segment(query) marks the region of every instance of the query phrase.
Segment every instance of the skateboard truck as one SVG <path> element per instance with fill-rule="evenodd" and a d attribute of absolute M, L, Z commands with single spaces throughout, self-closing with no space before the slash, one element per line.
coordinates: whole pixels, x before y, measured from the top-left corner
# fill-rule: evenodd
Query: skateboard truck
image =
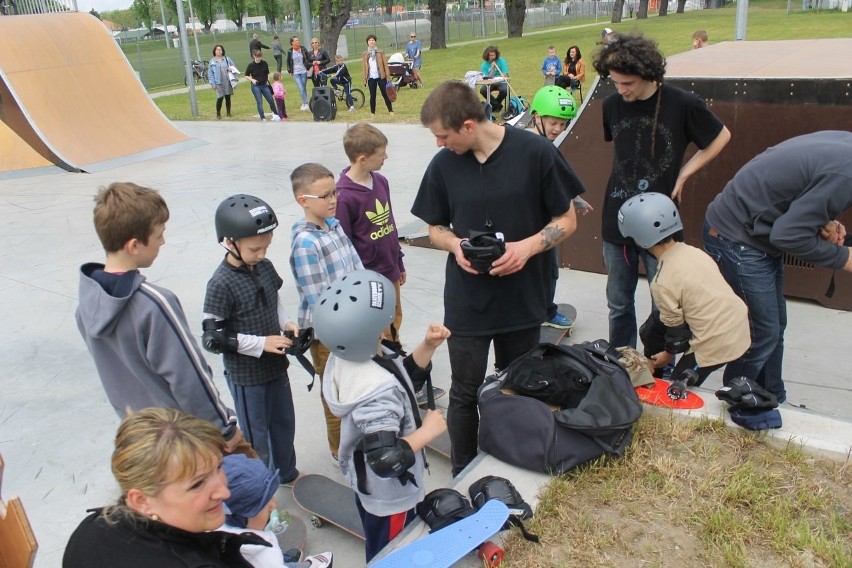
<path fill-rule="evenodd" d="M 688 388 L 697 384 L 699 377 L 695 369 L 686 369 L 681 373 L 680 377 L 672 382 L 667 391 L 668 396 L 673 400 L 679 400 L 687 398 L 688 394 Z"/>

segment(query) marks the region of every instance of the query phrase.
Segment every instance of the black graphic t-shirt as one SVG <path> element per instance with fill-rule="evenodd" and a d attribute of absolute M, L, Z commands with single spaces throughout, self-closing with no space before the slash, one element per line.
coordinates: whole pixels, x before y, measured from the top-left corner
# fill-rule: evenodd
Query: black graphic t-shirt
<path fill-rule="evenodd" d="M 686 149 L 691 142 L 701 149 L 706 148 L 718 135 L 724 125 L 709 109 L 703 100 L 696 95 L 668 85 L 661 85 L 654 95 L 643 101 L 626 102 L 616 93 L 606 98 L 603 105 L 604 138 L 614 144 L 612 171 L 606 189 L 602 219 L 602 236 L 605 241 L 615 244 L 628 243 L 620 234 L 617 219 L 618 210 L 625 201 L 635 195 L 646 192 L 659 192 L 670 196 L 682 166 Z M 654 125 L 657 99 L 661 96 L 659 115 Z M 656 127 L 653 153 L 651 147 L 652 135 Z"/>

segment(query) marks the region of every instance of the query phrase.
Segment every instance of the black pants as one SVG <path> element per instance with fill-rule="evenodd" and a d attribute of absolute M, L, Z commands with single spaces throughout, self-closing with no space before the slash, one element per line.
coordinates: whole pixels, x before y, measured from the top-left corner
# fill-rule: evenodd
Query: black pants
<path fill-rule="evenodd" d="M 490 101 L 493 112 L 499 112 L 503 107 L 503 103 L 507 96 L 508 91 L 507 84 L 504 82 L 495 84 L 482 86 L 480 90 L 481 95 L 487 99 L 485 100 Z"/>
<path fill-rule="evenodd" d="M 451 444 L 451 459 L 453 476 L 458 474 L 477 456 L 479 418 L 477 402 L 477 390 L 486 378 L 489 348 L 493 341 L 494 347 L 496 369 L 504 369 L 515 359 L 526 353 L 539 343 L 540 326 L 532 328 L 492 335 L 471 337 L 452 335 L 447 341 L 452 377 L 447 418 Z"/>
<path fill-rule="evenodd" d="M 378 79 L 368 78 L 368 86 L 370 98 L 370 112 L 375 115 L 376 105 L 376 92 L 377 88 L 380 91 L 389 112 L 393 112 L 392 104 L 388 97 L 384 87 L 386 82 L 386 79 L 376 78 Z"/>
<path fill-rule="evenodd" d="M 221 112 L 223 98 L 224 99 L 226 108 L 227 116 L 231 116 L 231 95 L 224 95 L 223 97 L 217 98 L 216 104 L 216 108 L 217 116 L 220 116 Z"/>

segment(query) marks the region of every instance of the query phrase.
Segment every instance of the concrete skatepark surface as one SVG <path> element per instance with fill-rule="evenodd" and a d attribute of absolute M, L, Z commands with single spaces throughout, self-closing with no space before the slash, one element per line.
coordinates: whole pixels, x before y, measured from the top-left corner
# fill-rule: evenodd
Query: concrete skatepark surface
<path fill-rule="evenodd" d="M 297 165 L 318 159 L 336 174 L 347 164 L 341 141 L 347 123 L 179 123 L 179 128 L 209 145 L 93 174 L 58 174 L 0 182 L 1 237 L 4 242 L 0 301 L 5 327 L 0 350 L 5 369 L 0 378 L 0 447 L 5 463 L 3 496 L 20 496 L 39 542 L 36 568 L 60 567 L 64 545 L 87 509 L 113 503 L 119 494 L 109 468 L 112 441 L 119 421 L 105 397 L 92 362 L 74 324 L 80 263 L 103 260 L 103 253 L 92 226 L 93 197 L 99 186 L 115 181 L 130 181 L 160 189 L 172 213 L 165 234 L 166 243 L 152 267 L 143 271 L 150 281 L 173 290 L 180 297 L 190 322 L 200 337 L 201 311 L 206 282 L 225 252 L 216 244 L 213 216 L 217 204 L 229 194 L 245 192 L 261 196 L 274 207 L 282 224 L 268 253 L 285 282 L 282 288 L 284 304 L 295 317 L 297 298 L 289 267 L 289 226 L 302 215 L 292 196 L 288 176 Z M 772 433 L 782 439 L 792 437 L 814 447 L 842 453 L 852 440 L 850 364 L 845 356 L 851 314 L 802 301 L 790 301 L 784 370 L 789 399 L 814 411 L 783 408 L 784 429 Z M 423 171 L 437 149 L 430 132 L 420 126 L 380 125 L 389 140 L 388 159 L 381 172 L 390 179 L 397 228 L 420 226 L 409 211 Z M 408 281 L 402 290 L 404 343 L 411 348 L 422 338 L 427 322 L 442 320 L 444 252 L 405 246 Z M 307 375 L 297 363 L 292 365 L 290 375 L 297 411 L 297 450 L 300 471 L 340 477 L 329 457 L 318 391 L 306 392 Z M 574 304 L 582 314 L 571 341 L 579 342 L 607 336 L 607 312 L 603 276 L 562 269 L 556 300 Z M 363 566 L 363 544 L 333 527 L 309 528 L 307 554 L 333 550 L 337 567 Z M 462 490 L 486 473 L 510 478 L 530 503 L 548 477 L 508 467 L 489 457 L 481 457 L 466 475 L 456 480 Z M 431 472 L 426 478 L 426 490 L 453 484 L 447 461 L 429 453 Z M 438 387 L 451 386 L 445 346 L 435 354 L 433 376 Z M 704 386 L 707 413 L 723 415 L 711 393 L 721 385 L 721 372 L 714 373 Z M 209 355 L 223 399 L 230 402 L 219 358 Z M 637 312 L 646 314 L 650 303 L 647 287 L 641 284 L 637 293 Z M 285 487 L 278 491 L 278 504 L 302 516 Z M 423 528 L 414 526 L 405 535 L 411 539 Z"/>

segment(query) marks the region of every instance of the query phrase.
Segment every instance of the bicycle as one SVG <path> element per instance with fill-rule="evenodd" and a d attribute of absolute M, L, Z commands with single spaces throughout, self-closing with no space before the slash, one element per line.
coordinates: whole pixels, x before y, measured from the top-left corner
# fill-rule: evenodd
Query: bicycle
<path fill-rule="evenodd" d="M 209 78 L 208 61 L 204 60 L 195 60 L 191 60 L 192 76 L 195 84 L 197 85 L 200 81 L 204 83 L 209 82 Z M 187 84 L 186 77 L 184 79 L 185 86 Z"/>
<path fill-rule="evenodd" d="M 365 96 L 363 90 L 353 87 L 350 90 L 350 94 L 353 102 L 352 106 L 356 109 L 359 109 L 363 107 L 365 102 Z M 339 101 L 338 106 L 348 108 L 346 101 L 346 94 L 344 86 L 338 84 L 331 87 L 337 101 Z M 327 86 L 328 80 L 327 74 L 321 72 L 319 75 L 319 80 L 320 86 Z M 312 112 L 312 98 L 309 102 L 309 107 Z"/>

